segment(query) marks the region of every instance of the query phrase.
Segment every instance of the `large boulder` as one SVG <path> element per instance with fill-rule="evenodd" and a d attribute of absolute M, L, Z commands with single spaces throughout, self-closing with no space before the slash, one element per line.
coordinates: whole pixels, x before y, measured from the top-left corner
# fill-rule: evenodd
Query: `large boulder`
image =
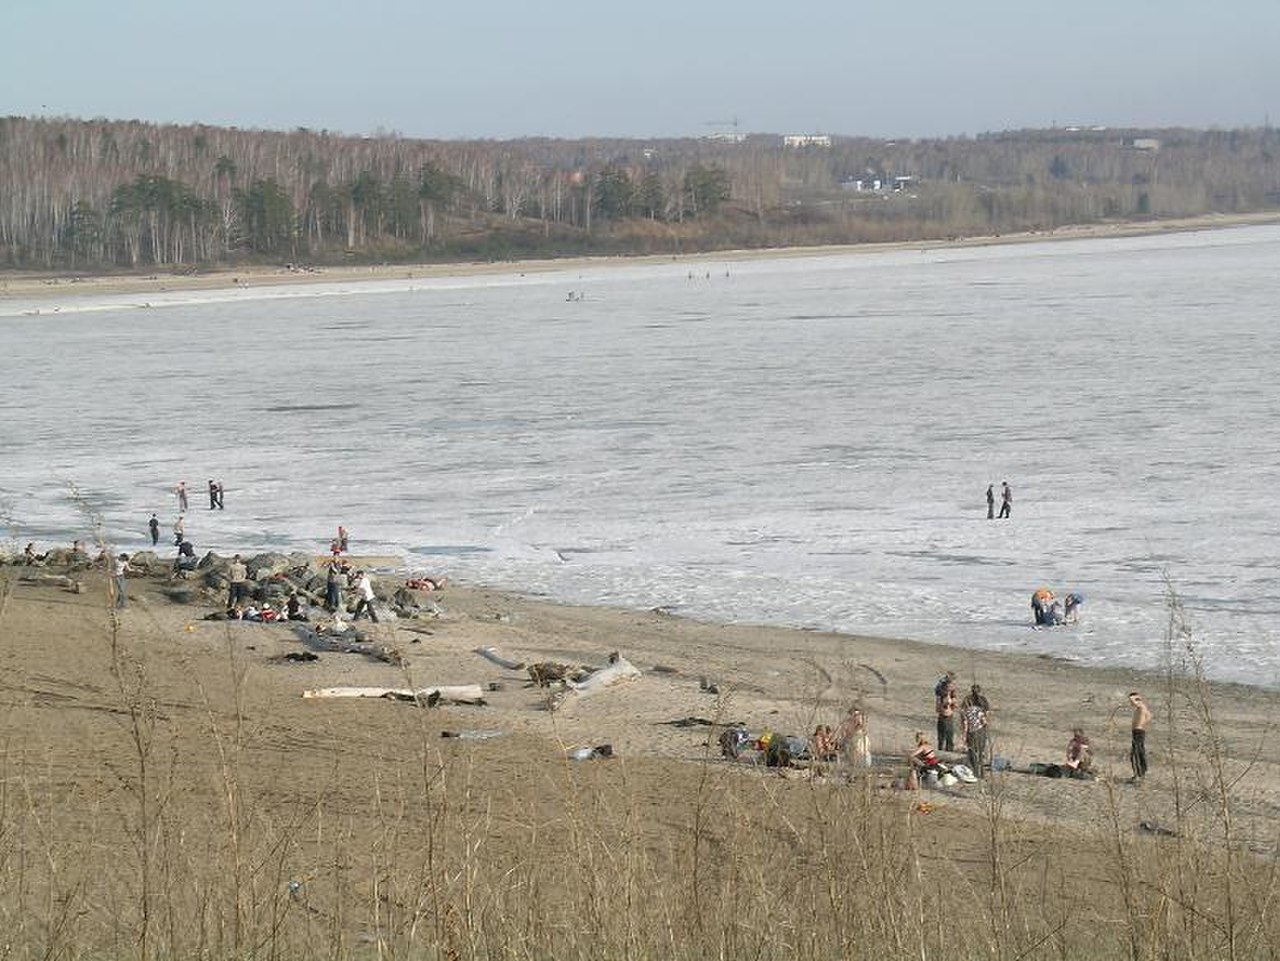
<path fill-rule="evenodd" d="M 193 603 L 198 598 L 198 594 L 196 590 L 193 586 L 181 585 L 173 585 L 160 589 L 164 596 L 174 603 L 184 605 Z"/>
<path fill-rule="evenodd" d="M 129 564 L 136 569 L 149 574 L 165 570 L 171 567 L 171 563 L 158 557 L 154 551 L 139 551 L 129 556 Z"/>
<path fill-rule="evenodd" d="M 295 551 L 290 553 L 288 557 L 291 569 L 299 570 L 303 568 L 314 569 L 316 565 L 316 559 L 314 555 L 306 552 Z"/>
<path fill-rule="evenodd" d="M 197 566 L 202 570 L 213 569 L 224 573 L 231 563 L 231 558 L 219 555 L 212 551 L 208 551 L 200 560 Z"/>
<path fill-rule="evenodd" d="M 261 581 L 273 575 L 289 570 L 292 565 L 289 557 L 280 553 L 268 552 L 255 555 L 245 561 L 249 578 L 256 581 Z"/>

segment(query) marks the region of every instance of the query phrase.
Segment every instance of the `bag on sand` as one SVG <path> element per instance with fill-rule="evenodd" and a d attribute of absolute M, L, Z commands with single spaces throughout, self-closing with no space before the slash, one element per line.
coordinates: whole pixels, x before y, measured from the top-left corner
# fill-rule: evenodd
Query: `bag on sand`
<path fill-rule="evenodd" d="M 961 781 L 965 783 L 976 783 L 977 778 L 971 769 L 963 764 L 957 764 L 952 767 L 952 774 Z"/>

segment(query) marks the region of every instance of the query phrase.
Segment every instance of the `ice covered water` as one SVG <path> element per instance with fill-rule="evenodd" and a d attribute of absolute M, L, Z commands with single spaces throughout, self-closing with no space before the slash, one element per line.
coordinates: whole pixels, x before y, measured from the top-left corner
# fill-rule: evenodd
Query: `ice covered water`
<path fill-rule="evenodd" d="M 574 601 L 655 607 L 717 620 L 767 622 L 1058 654 L 1092 662 L 1158 667 L 1166 657 L 1167 584 L 1176 589 L 1212 675 L 1270 686 L 1279 683 L 1280 390 L 1271 320 L 1280 295 L 1280 228 L 1261 227 L 1167 236 L 726 262 L 613 264 L 535 274 L 161 295 L 28 304 L 0 300 L 0 497 L 14 541 L 63 542 L 88 533 L 85 504 L 122 549 L 141 547 L 151 510 L 170 526 L 179 478 L 192 489 L 187 533 L 198 549 L 324 549 L 339 522 L 351 528 L 355 552 L 402 554 L 410 567 Z M 1040 585 L 1087 595 L 1080 627 L 1031 631 L 1029 594 Z M 986 521 L 984 490 L 1009 479 L 1016 497 L 1011 521 Z M 225 481 L 227 510 L 207 512 L 206 479 Z"/>

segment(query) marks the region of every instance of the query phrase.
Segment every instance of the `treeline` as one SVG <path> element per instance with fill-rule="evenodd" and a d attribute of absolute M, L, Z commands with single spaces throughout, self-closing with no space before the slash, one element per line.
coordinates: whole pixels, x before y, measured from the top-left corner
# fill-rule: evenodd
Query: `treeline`
<path fill-rule="evenodd" d="M 1269 128 L 1223 131 L 1050 130 L 1012 132 L 974 138 L 893 141 L 833 137 L 830 145 L 786 149 L 777 135 L 754 135 L 739 139 L 426 142 L 393 136 L 358 138 L 301 129 L 289 133 L 214 127 L 10 117 L 0 120 L 0 267 L 84 271 L 288 261 L 498 259 L 583 253 L 682 252 L 703 249 L 944 238 L 1110 221 L 1280 209 L 1280 133 Z"/>

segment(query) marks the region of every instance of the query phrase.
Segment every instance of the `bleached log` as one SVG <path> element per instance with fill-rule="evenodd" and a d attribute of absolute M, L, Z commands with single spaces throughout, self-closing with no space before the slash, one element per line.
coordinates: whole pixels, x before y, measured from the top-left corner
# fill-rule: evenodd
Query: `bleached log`
<path fill-rule="evenodd" d="M 641 676 L 641 672 L 624 658 L 619 656 L 606 667 L 594 672 L 582 681 L 576 681 L 567 678 L 564 680 L 565 688 L 554 697 L 551 703 L 551 710 L 558 710 L 567 700 L 590 696 L 610 688 L 620 683 L 632 680 Z"/>
<path fill-rule="evenodd" d="M 484 692 L 479 684 L 434 686 L 416 689 L 377 687 L 333 687 L 307 690 L 303 692 L 303 698 L 383 698 L 424 702 L 436 700 L 462 704 L 479 704 L 484 702 Z"/>
<path fill-rule="evenodd" d="M 473 652 L 495 664 L 509 670 L 523 670 L 525 666 L 524 662 L 517 662 L 506 659 L 500 656 L 494 647 L 477 647 Z"/>
<path fill-rule="evenodd" d="M 57 587 L 72 591 L 79 592 L 79 582 L 69 576 L 48 574 L 23 574 L 19 579 L 22 583 L 40 586 L 48 586 Z"/>

